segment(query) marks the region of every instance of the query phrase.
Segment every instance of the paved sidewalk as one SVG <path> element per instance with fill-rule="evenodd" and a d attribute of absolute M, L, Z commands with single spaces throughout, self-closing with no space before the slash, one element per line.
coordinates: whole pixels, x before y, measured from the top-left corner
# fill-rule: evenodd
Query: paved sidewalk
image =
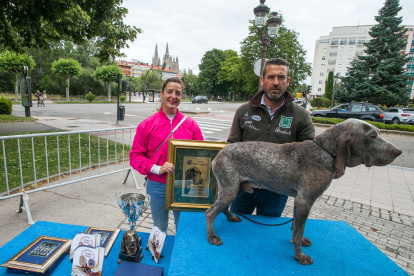
<path fill-rule="evenodd" d="M 390 166 L 367 168 L 362 165 L 354 168 L 347 168 L 344 176 L 334 181 L 321 197 L 317 201 L 311 211 L 310 218 L 315 219 L 340 220 L 346 221 L 401 267 L 411 275 L 414 275 L 414 169 Z M 145 189 L 136 191 L 131 176 L 125 185 L 119 183 L 125 176 L 123 172 L 102 177 L 32 194 L 29 201 L 33 219 L 89 226 L 128 229 L 128 225 L 119 208 L 116 204 L 114 193 L 118 188 L 122 193 L 129 192 L 137 192 L 144 193 Z M 0 247 L 28 227 L 25 213 L 19 215 L 14 212 L 18 205 L 18 198 L 0 201 L 0 228 L 2 232 L 0 239 Z M 86 120 L 51 118 L 39 118 L 38 122 L 57 128 L 72 130 L 86 130 L 116 127 L 116 125 L 104 122 Z M 151 211 L 147 210 L 138 222 L 137 231 L 149 232 L 152 227 Z M 291 218 L 293 209 L 293 199 L 289 197 L 288 203 L 283 215 Z M 174 223 L 170 220 L 168 234 L 175 235 Z M 144 177 L 135 172 L 138 183 L 142 185 Z M 321 229 L 322 232 L 330 229 Z M 90 173 L 96 173 L 95 169 Z M 109 170 L 113 169 L 110 165 Z"/>

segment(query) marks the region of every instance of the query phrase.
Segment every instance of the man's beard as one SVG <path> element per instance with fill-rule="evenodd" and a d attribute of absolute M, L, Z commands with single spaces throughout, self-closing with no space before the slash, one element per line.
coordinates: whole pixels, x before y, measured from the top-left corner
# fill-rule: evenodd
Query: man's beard
<path fill-rule="evenodd" d="M 270 90 L 268 91 L 264 91 L 264 93 L 267 99 L 271 101 L 277 101 L 283 96 L 285 91 L 281 92 L 279 89 L 280 93 L 276 95 L 277 94 L 272 94 L 270 91 L 272 89 L 268 89 Z"/>

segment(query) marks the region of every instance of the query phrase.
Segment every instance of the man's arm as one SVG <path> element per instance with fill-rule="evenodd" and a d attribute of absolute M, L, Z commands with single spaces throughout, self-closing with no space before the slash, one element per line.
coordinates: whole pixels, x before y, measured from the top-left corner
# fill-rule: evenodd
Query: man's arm
<path fill-rule="evenodd" d="M 315 136 L 315 130 L 313 122 L 308 111 L 304 110 L 304 114 L 302 120 L 302 124 L 298 127 L 300 127 L 297 132 L 297 140 L 298 142 L 302 142 L 306 140 L 313 140 Z"/>
<path fill-rule="evenodd" d="M 238 108 L 235 114 L 230 132 L 229 136 L 227 140 L 228 143 L 232 143 L 241 142 L 243 141 L 242 136 L 243 138 L 243 131 L 240 127 L 240 118 L 239 114 L 240 112 L 240 108 Z"/>

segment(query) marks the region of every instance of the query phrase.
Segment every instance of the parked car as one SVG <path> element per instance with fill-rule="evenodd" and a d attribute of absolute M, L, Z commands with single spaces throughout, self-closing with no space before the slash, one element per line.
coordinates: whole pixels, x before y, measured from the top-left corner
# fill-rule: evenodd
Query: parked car
<path fill-rule="evenodd" d="M 206 104 L 208 103 L 208 99 L 207 96 L 196 96 L 196 97 L 192 99 L 192 103 L 206 103 Z"/>
<path fill-rule="evenodd" d="M 398 124 L 414 124 L 414 109 L 410 108 L 405 108 L 391 107 L 393 108 L 388 108 L 384 110 L 384 121 L 385 123 Z"/>
<path fill-rule="evenodd" d="M 382 110 L 378 106 L 368 103 L 355 102 L 355 103 L 342 104 L 333 108 L 329 110 L 319 110 L 311 112 L 311 116 L 320 117 L 331 117 L 344 119 L 353 118 L 372 121 L 379 122 L 384 122 L 383 117 L 384 119 L 384 114 Z"/>

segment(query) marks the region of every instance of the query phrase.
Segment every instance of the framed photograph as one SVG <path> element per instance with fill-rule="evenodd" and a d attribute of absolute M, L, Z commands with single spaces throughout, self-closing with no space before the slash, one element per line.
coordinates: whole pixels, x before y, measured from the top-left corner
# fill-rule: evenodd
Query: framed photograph
<path fill-rule="evenodd" d="M 120 229 L 113 230 L 109 229 L 105 229 L 99 228 L 90 227 L 84 232 L 87 234 L 100 234 L 101 238 L 100 245 L 105 248 L 105 257 L 107 257 L 114 243 L 115 242 L 120 231 Z"/>
<path fill-rule="evenodd" d="M 168 157 L 168 162 L 175 164 L 175 175 L 167 175 L 166 198 L 165 209 L 170 210 L 197 211 L 206 211 L 215 202 L 218 192 L 217 182 L 212 171 L 212 162 L 218 152 L 228 143 L 222 142 L 198 141 L 173 139 L 169 140 Z"/>
<path fill-rule="evenodd" d="M 31 272 L 42 273 L 46 275 L 52 272 L 67 253 L 70 247 L 72 241 L 68 239 L 59 238 L 44 236 L 40 236 L 33 241 L 1 266 L 8 268 L 9 272 L 15 273 L 18 272 L 24 274 L 27 272 Z"/>

